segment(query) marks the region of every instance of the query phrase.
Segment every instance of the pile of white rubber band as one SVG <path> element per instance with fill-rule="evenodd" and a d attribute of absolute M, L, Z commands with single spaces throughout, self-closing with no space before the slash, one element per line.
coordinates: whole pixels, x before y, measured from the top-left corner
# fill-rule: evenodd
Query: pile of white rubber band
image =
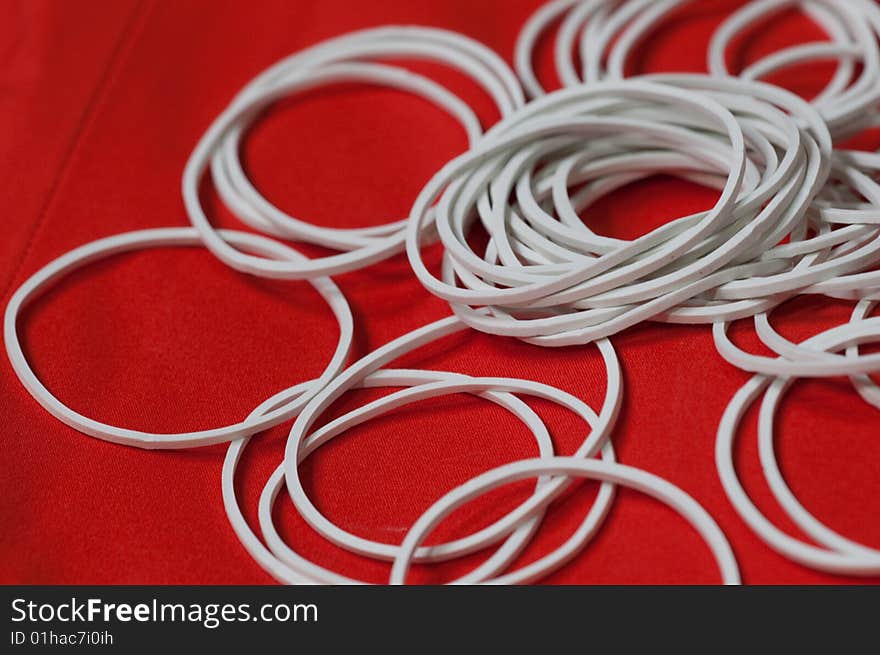
<path fill-rule="evenodd" d="M 278 581 L 294 584 L 359 583 L 307 560 L 282 539 L 273 521 L 273 507 L 283 489 L 305 521 L 327 540 L 358 555 L 391 562 L 390 583 L 404 583 L 411 564 L 446 561 L 495 546 L 490 557 L 455 583 L 515 584 L 536 581 L 576 557 L 603 525 L 619 485 L 630 486 L 669 505 L 691 524 L 709 545 L 725 584 L 740 582 L 734 554 L 715 521 L 685 492 L 655 475 L 616 462 L 611 437 L 624 393 L 621 370 L 609 337 L 641 322 L 711 323 L 720 356 L 755 375 L 734 397 L 720 422 L 716 444 L 717 468 L 726 493 L 743 520 L 773 549 L 806 566 L 839 574 L 878 575 L 880 551 L 851 541 L 822 524 L 802 506 L 783 480 L 774 450 L 773 417 L 783 394 L 798 377 L 847 376 L 864 400 L 880 409 L 880 389 L 868 375 L 880 369 L 880 354 L 861 354 L 859 345 L 880 340 L 880 318 L 869 317 L 880 288 L 880 187 L 874 179 L 880 155 L 834 149 L 841 139 L 875 125 L 880 101 L 880 10 L 872 0 L 766 0 L 747 3 L 716 31 L 707 56 L 710 75 L 668 74 L 625 78 L 628 57 L 684 0 L 555 0 L 538 11 L 524 27 L 516 48 L 516 74 L 490 49 L 462 35 L 425 27 L 383 27 L 344 35 L 288 57 L 260 74 L 237 95 L 199 141 L 183 173 L 183 199 L 192 225 L 118 234 L 78 247 L 37 272 L 14 293 L 5 313 L 4 334 L 9 359 L 24 386 L 47 411 L 76 430 L 100 439 L 142 448 L 189 448 L 229 442 L 222 477 L 223 500 L 232 528 L 250 555 Z M 100 258 L 143 248 L 202 245 L 235 270 L 263 277 L 308 280 L 325 299 L 338 322 L 340 339 L 320 377 L 277 392 L 237 424 L 194 432 L 159 435 L 101 423 L 67 407 L 37 379 L 19 343 L 17 319 L 25 306 L 64 275 Z M 268 106 L 281 98 L 344 81 L 392 87 L 430 100 L 462 124 L 470 149 L 444 166 L 421 191 L 408 218 L 369 228 L 340 229 L 315 226 L 274 206 L 251 184 L 238 156 L 244 133 Z M 539 456 L 490 470 L 441 497 L 416 521 L 400 545 L 367 540 L 334 524 L 310 502 L 298 466 L 321 446 L 359 424 L 410 403 L 454 393 L 470 393 L 501 406 L 522 420 L 536 438 Z M 606 397 L 598 412 L 573 395 L 539 382 L 510 378 L 479 378 L 451 372 L 385 368 L 394 360 L 438 339 L 469 328 L 547 346 L 596 345 L 607 369 Z M 330 276 L 370 266 L 404 251 L 425 289 L 449 302 L 453 315 L 404 335 L 355 362 L 348 361 L 355 328 L 348 302 Z M 662 172 L 720 190 L 712 209 L 676 219 L 632 241 L 601 236 L 589 228 L 589 205 L 627 184 Z M 827 31 L 831 41 L 796 46 L 772 54 L 733 76 L 724 57 L 735 36 L 790 7 L 800 7 Z M 774 497 L 813 544 L 785 534 L 759 513 L 737 478 L 732 453 L 739 421 L 760 394 L 759 449 L 763 471 Z M 283 460 L 266 483 L 259 501 L 259 534 L 245 519 L 236 496 L 236 467 L 252 436 L 293 419 Z M 516 509 L 474 534 L 436 545 L 422 545 L 433 529 L 457 507 L 503 484 L 535 478 L 534 493 Z M 549 504 L 582 477 L 603 483 L 578 528 L 563 544 L 524 567 L 509 569 L 539 529 Z M 860 301 L 849 322 L 797 344 L 784 339 L 769 323 L 772 308 L 803 293 Z M 486 132 L 467 103 L 437 83 L 388 61 L 427 59 L 460 70 L 491 96 L 503 118 Z M 812 103 L 758 79 L 792 65 L 821 59 L 839 62 L 833 78 Z M 522 397 L 547 399 L 577 414 L 585 422 L 583 443 L 572 457 L 556 456 L 550 430 Z M 214 229 L 199 200 L 198 185 L 208 171 L 227 209 L 260 234 Z M 546 94 L 533 71 L 533 52 L 540 37 L 558 19 L 554 64 L 566 89 Z M 321 416 L 343 393 L 368 386 L 401 388 L 322 425 Z M 726 336 L 729 322 L 752 318 L 760 339 L 778 356 L 764 357 L 743 352 Z M 444 252 L 441 271 L 431 272 L 421 258 L 421 247 L 439 238 Z M 322 246 L 338 253 L 312 260 L 278 239 Z M 469 238 L 478 226 L 489 236 L 486 248 L 476 253 Z"/>

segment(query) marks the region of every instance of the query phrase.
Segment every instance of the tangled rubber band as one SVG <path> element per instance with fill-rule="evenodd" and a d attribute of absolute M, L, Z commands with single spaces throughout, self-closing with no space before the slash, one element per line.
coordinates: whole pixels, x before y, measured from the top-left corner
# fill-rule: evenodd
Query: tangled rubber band
<path fill-rule="evenodd" d="M 529 381 L 504 378 L 478 378 L 442 372 L 380 370 L 383 365 L 420 346 L 465 328 L 454 316 L 429 325 L 383 346 L 347 369 L 310 401 L 292 428 L 284 464 L 276 470 L 265 485 L 260 501 L 260 526 L 269 550 L 262 544 L 241 516 L 234 490 L 235 469 L 246 441 L 237 441 L 230 446 L 224 467 L 224 499 L 230 519 L 244 545 L 269 573 L 284 582 L 351 583 L 357 582 L 309 562 L 285 544 L 273 526 L 272 507 L 285 480 L 295 507 L 311 526 L 331 541 L 351 552 L 391 561 L 400 547 L 368 541 L 338 528 L 317 512 L 306 496 L 298 475 L 298 464 L 312 452 L 347 429 L 394 408 L 413 401 L 453 392 L 480 393 L 519 415 L 535 433 L 543 457 L 552 457 L 554 453 L 541 420 L 510 392 L 533 394 L 562 405 L 578 414 L 592 429 L 575 456 L 590 457 L 602 449 L 603 458 L 613 460 L 613 452 L 608 439 L 621 403 L 621 376 L 616 356 L 608 341 L 598 344 L 608 371 L 606 398 L 599 416 L 580 400 L 553 387 Z M 613 486 L 604 484 L 580 527 L 563 545 L 524 568 L 493 579 L 494 575 L 508 566 L 528 543 L 547 505 L 568 486 L 565 478 L 551 481 L 540 480 L 534 495 L 511 513 L 469 537 L 419 550 L 415 557 L 421 561 L 441 561 L 475 552 L 506 538 L 504 545 L 479 567 L 456 582 L 461 583 L 494 582 L 525 582 L 540 578 L 566 562 L 586 544 L 604 520 L 613 498 Z M 360 386 L 405 386 L 409 388 L 382 398 L 338 418 L 305 438 L 305 433 L 323 409 L 348 390 Z M 275 402 L 270 399 L 254 411 L 254 416 L 271 409 Z"/>
<path fill-rule="evenodd" d="M 355 32 L 319 44 L 276 63 L 249 83 L 211 125 L 192 153 L 184 172 L 182 186 L 184 201 L 191 222 L 200 233 L 206 246 L 227 265 L 241 271 L 271 278 L 301 279 L 342 273 L 376 263 L 403 250 L 405 219 L 376 227 L 344 229 L 317 226 L 287 214 L 270 203 L 251 185 L 239 159 L 240 141 L 248 125 L 270 104 L 289 95 L 330 84 L 359 82 L 382 85 L 413 93 L 439 106 L 460 122 L 472 144 L 483 132 L 478 119 L 466 103 L 437 83 L 403 68 L 374 62 L 392 58 L 433 60 L 457 69 L 471 77 L 491 96 L 503 116 L 512 113 L 524 103 L 524 95 L 514 75 L 498 55 L 477 42 L 449 31 L 420 27 L 384 27 Z M 198 186 L 208 164 L 219 195 L 234 214 L 254 228 L 271 235 L 342 251 L 338 254 L 311 260 L 283 261 L 256 256 L 237 249 L 213 228 L 201 205 Z"/>
<path fill-rule="evenodd" d="M 746 3 L 723 21 L 713 35 L 707 53 L 708 71 L 717 77 L 732 76 L 726 55 L 736 37 L 792 8 L 800 9 L 826 31 L 832 40 L 795 45 L 773 52 L 754 62 L 738 73 L 744 79 L 757 80 L 783 69 L 820 60 L 833 60 L 839 62 L 834 75 L 813 101 L 835 138 L 842 138 L 861 131 L 874 120 L 880 100 L 880 8 L 871 0 L 759 0 Z M 517 72 L 530 96 L 537 97 L 546 93 L 533 71 L 533 53 L 541 36 L 555 20 L 562 18 L 553 52 L 556 69 L 564 86 L 594 83 L 606 79 L 620 80 L 627 76 L 626 66 L 635 50 L 667 17 L 695 0 L 558 0 L 544 6 L 527 21 L 518 38 L 515 59 Z M 579 67 L 575 61 L 575 51 L 579 59 Z"/>
<path fill-rule="evenodd" d="M 879 552 L 851 541 L 825 527 L 800 505 L 784 481 L 776 460 L 773 443 L 773 425 L 776 406 L 794 378 L 849 375 L 857 392 L 868 402 L 880 409 L 880 390 L 867 374 L 880 370 L 880 356 L 858 354 L 858 344 L 877 337 L 877 319 L 865 319 L 880 292 L 880 187 L 874 179 L 880 167 L 877 154 L 825 148 L 824 136 L 819 141 L 827 177 L 813 190 L 801 224 L 784 240 L 754 251 L 760 261 L 787 260 L 789 264 L 778 271 L 750 271 L 718 287 L 710 296 L 700 296 L 717 304 L 713 330 L 718 353 L 735 366 L 758 374 L 732 399 L 719 428 L 716 452 L 718 468 L 726 493 L 741 516 L 773 549 L 802 564 L 838 574 L 876 575 Z M 778 50 L 738 71 L 741 80 L 755 81 L 790 67 L 822 60 L 837 61 L 835 73 L 811 103 L 827 126 L 828 136 L 836 141 L 878 124 L 877 109 L 880 98 L 880 11 L 875 2 L 859 0 L 760 0 L 746 3 L 725 20 L 713 34 L 707 54 L 708 71 L 718 79 L 731 79 L 728 55 L 732 40 L 790 8 L 800 8 L 828 33 L 830 41 L 801 44 Z M 530 96 L 537 98 L 546 94 L 532 67 L 533 52 L 539 39 L 554 21 L 560 21 L 553 52 L 557 73 L 564 86 L 585 89 L 627 78 L 626 66 L 635 48 L 687 0 L 623 0 L 619 2 L 561 0 L 544 5 L 524 26 L 516 47 L 516 68 Z M 747 407 L 764 391 L 759 422 L 759 443 L 762 466 L 774 496 L 795 524 L 822 547 L 816 547 L 789 537 L 766 520 L 746 496 L 733 468 L 732 447 L 738 423 Z M 797 345 L 782 337 L 771 325 L 768 315 L 779 302 L 799 294 L 819 294 L 847 300 L 865 299 L 856 307 L 851 322 Z M 740 300 L 744 318 L 751 309 L 758 336 L 778 357 L 753 356 L 734 345 L 727 335 L 728 322 L 738 317 L 724 309 Z M 789 110 L 788 115 L 803 128 L 805 114 Z M 711 186 L 711 179 L 690 178 Z M 658 76 L 643 76 L 629 79 L 654 79 Z M 743 87 L 743 96 L 754 93 Z"/>
<path fill-rule="evenodd" d="M 880 355 L 860 352 L 859 345 L 880 340 L 880 318 L 868 317 L 880 295 L 880 155 L 833 148 L 843 138 L 880 124 L 880 9 L 870 0 L 759 0 L 747 3 L 722 23 L 706 51 L 709 75 L 661 74 L 626 77 L 630 56 L 661 23 L 690 0 L 556 0 L 540 8 L 522 29 L 515 51 L 516 76 L 496 53 L 469 38 L 436 28 L 395 26 L 363 30 L 325 41 L 277 62 L 243 88 L 199 140 L 182 173 L 183 202 L 193 227 L 145 230 L 112 236 L 79 247 L 35 272 L 12 296 L 3 319 L 7 353 L 22 384 L 46 410 L 71 427 L 94 437 L 139 448 L 184 448 L 229 442 L 222 473 L 223 503 L 232 528 L 246 551 L 277 581 L 294 584 L 361 584 L 311 561 L 285 542 L 274 523 L 273 508 L 283 489 L 308 527 L 344 550 L 390 564 L 390 583 L 403 584 L 412 563 L 439 563 L 494 547 L 491 555 L 453 584 L 513 584 L 537 581 L 576 557 L 604 524 L 619 483 L 655 497 L 681 514 L 708 543 L 726 585 L 741 581 L 733 552 L 717 524 L 689 494 L 657 476 L 616 462 L 611 437 L 622 402 L 623 375 L 609 337 L 644 321 L 712 324 L 716 348 L 727 361 L 756 375 L 732 398 L 717 430 L 716 463 L 723 487 L 740 516 L 770 547 L 804 566 L 846 575 L 880 574 L 880 552 L 834 532 L 805 509 L 784 481 L 774 449 L 774 416 L 784 394 L 797 378 L 847 375 L 863 400 L 880 409 L 880 387 L 868 375 L 880 369 Z M 237 271 L 263 277 L 307 280 L 326 301 L 338 324 L 339 340 L 321 376 L 276 392 L 236 424 L 200 431 L 158 434 L 109 425 L 79 414 L 53 395 L 35 375 L 20 344 L 17 322 L 27 305 L 64 275 L 97 259 L 142 248 L 202 245 Z M 423 188 L 406 219 L 354 230 L 322 227 L 286 213 L 266 200 L 249 179 L 238 154 L 247 128 L 275 101 L 322 86 L 348 82 L 386 86 L 426 99 L 460 122 L 470 149 L 446 164 Z M 440 498 L 413 524 L 400 545 L 363 538 L 333 523 L 309 500 L 298 466 L 326 443 L 369 420 L 414 402 L 465 392 L 493 402 L 519 418 L 535 438 L 538 458 L 515 461 L 479 475 Z M 595 343 L 606 369 L 605 397 L 599 412 L 569 393 L 536 381 L 387 367 L 403 355 L 466 328 L 552 347 Z M 349 362 L 354 326 L 349 304 L 330 276 L 367 267 L 405 250 L 415 275 L 429 292 L 449 302 L 453 315 L 402 335 L 358 360 Z M 590 209 L 600 198 L 657 173 L 671 175 L 718 190 L 714 207 L 673 221 L 630 241 L 596 234 L 590 226 Z M 787 535 L 760 513 L 739 482 L 732 456 L 737 429 L 748 406 L 763 394 L 758 424 L 759 455 L 767 484 L 784 511 L 815 545 Z M 786 47 L 734 72 L 727 57 L 736 37 L 792 7 L 800 8 L 828 33 L 830 40 Z M 253 436 L 292 419 L 283 459 L 263 486 L 258 507 L 259 532 L 245 520 L 236 492 L 236 468 Z M 536 477 L 530 496 L 480 531 L 443 543 L 423 546 L 426 537 L 452 510 L 503 484 Z M 796 344 L 779 335 L 769 320 L 775 306 L 804 293 L 859 301 L 849 322 Z M 550 505 L 583 477 L 602 482 L 577 528 L 561 545 L 521 568 L 510 568 L 537 533 Z M 387 61 L 421 59 L 448 65 L 470 77 L 494 100 L 502 119 L 487 131 L 465 100 L 423 76 Z M 542 398 L 576 414 L 585 424 L 582 443 L 570 458 L 556 455 L 550 430 L 522 397 Z M 830 80 L 811 102 L 761 80 L 787 68 L 822 59 L 838 63 Z M 198 186 L 208 171 L 226 208 L 260 234 L 214 229 L 199 200 Z M 534 72 L 531 56 L 543 32 L 559 20 L 553 58 L 564 89 L 547 94 Z M 752 317 L 758 336 L 777 356 L 756 356 L 737 347 L 726 333 L 730 321 Z M 353 389 L 400 387 L 323 425 L 320 419 L 332 404 Z M 420 250 L 427 240 L 439 239 L 444 251 L 440 271 L 429 271 Z M 284 241 L 322 246 L 336 253 L 310 260 Z M 476 229 L 489 236 L 479 253 L 472 244 Z"/>
<path fill-rule="evenodd" d="M 880 341 L 880 318 L 866 318 L 875 303 L 863 300 L 855 309 L 850 323 L 830 329 L 797 345 L 786 341 L 772 331 L 765 316 L 759 333 L 766 344 L 781 350 L 778 358 L 753 358 L 768 375 L 757 374 L 737 392 L 726 409 L 719 427 L 716 444 L 716 464 L 726 493 L 741 517 L 758 536 L 773 549 L 790 559 L 806 566 L 833 573 L 852 575 L 877 575 L 880 571 L 880 550 L 870 548 L 846 538 L 824 525 L 802 506 L 785 482 L 777 461 L 774 445 L 774 418 L 780 399 L 797 377 L 819 371 L 821 375 L 851 374 L 853 384 L 866 401 L 880 408 L 880 391 L 868 376 L 854 374 L 863 369 L 878 371 L 875 355 L 858 355 L 858 344 Z M 733 448 L 738 427 L 746 411 L 763 393 L 758 425 L 759 453 L 765 478 L 773 495 L 790 519 L 819 545 L 813 545 L 786 534 L 767 519 L 752 502 L 739 481 L 733 462 Z M 723 328 L 716 327 L 716 340 L 727 339 Z M 846 349 L 846 355 L 840 358 L 833 353 Z M 736 349 L 728 340 L 727 350 Z M 873 362 L 872 366 L 861 366 L 865 361 Z"/>
<path fill-rule="evenodd" d="M 707 55 L 708 70 L 720 80 L 730 75 L 726 55 L 733 38 L 789 9 L 797 7 L 823 27 L 832 41 L 795 45 L 767 55 L 741 71 L 741 80 L 755 80 L 785 68 L 823 58 L 838 61 L 837 69 L 825 88 L 811 101 L 835 140 L 877 125 L 880 96 L 880 8 L 869 0 L 760 0 L 746 3 L 726 19 L 713 35 Z M 792 258 L 792 267 L 782 288 L 846 299 L 876 298 L 880 282 L 876 268 L 878 262 L 878 187 L 873 178 L 878 170 L 876 153 L 835 150 L 830 154 L 831 175 L 812 202 L 807 217 L 808 238 L 775 248 L 773 254 Z M 616 3 L 603 0 L 562 0 L 545 5 L 525 24 L 516 46 L 516 68 L 530 96 L 537 97 L 546 94 L 533 72 L 532 57 L 539 38 L 555 20 L 562 18 L 554 49 L 554 61 L 560 78 L 566 86 L 592 85 L 603 80 L 623 80 L 626 76 L 626 64 L 635 48 L 673 12 L 688 4 L 690 0 L 624 0 Z M 720 293 L 719 298 L 759 298 L 765 291 L 751 292 L 754 282 L 769 290 L 763 280 L 739 280 Z M 575 50 L 580 54 L 580 72 L 573 57 Z M 654 75 L 637 79 L 656 79 Z M 744 96 L 752 93 L 743 87 Z"/>
<path fill-rule="evenodd" d="M 414 271 L 428 290 L 449 302 L 458 316 L 474 329 L 550 346 L 582 345 L 647 320 L 698 323 L 755 315 L 800 292 L 804 286 L 869 266 L 880 255 L 880 245 L 873 240 L 848 253 L 833 251 L 826 234 L 812 236 L 810 227 L 817 220 L 811 204 L 830 175 L 831 141 L 823 120 L 808 104 L 786 91 L 760 83 L 693 75 L 665 75 L 569 88 L 538 99 L 490 130 L 479 146 L 450 162 L 428 184 L 414 204 L 407 235 L 407 252 Z M 600 197 L 635 180 L 664 172 L 720 188 L 720 198 L 712 210 L 678 218 L 632 241 L 602 237 L 589 229 L 589 205 Z M 432 217 L 445 250 L 441 278 L 435 277 L 421 261 L 421 234 Z M 477 220 L 490 238 L 483 254 L 473 253 L 468 238 Z M 572 196 L 571 187 L 584 187 Z"/>

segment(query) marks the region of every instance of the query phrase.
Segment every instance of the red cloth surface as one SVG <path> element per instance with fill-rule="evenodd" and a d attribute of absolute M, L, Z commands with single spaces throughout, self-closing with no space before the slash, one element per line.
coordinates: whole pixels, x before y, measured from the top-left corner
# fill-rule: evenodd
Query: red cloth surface
<path fill-rule="evenodd" d="M 0 278 L 4 306 L 13 290 L 42 264 L 85 242 L 122 231 L 187 223 L 179 191 L 179 175 L 196 140 L 242 85 L 276 59 L 326 38 L 362 27 L 391 23 L 434 25 L 459 31 L 489 44 L 510 62 L 517 32 L 540 0 L 421 0 L 101 1 L 6 0 L 0 7 L 0 170 L 4 233 L 0 243 Z M 33 305 L 21 319 L 22 340 L 38 374 L 58 397 L 82 413 L 120 426 L 161 431 L 206 428 L 239 421 L 268 395 L 320 372 L 339 335 L 330 311 L 307 283 L 266 281 L 235 273 L 200 248 L 145 251 L 104 260 L 71 275 Z M 0 458 L 0 581 L 7 583 L 270 583 L 239 544 L 223 512 L 219 483 L 224 447 L 187 451 L 148 452 L 91 439 L 57 422 L 25 392 L 4 356 L 0 360 L 3 449 Z M 331 88 L 277 104 L 254 128 L 245 143 L 244 160 L 259 188 L 284 209 L 321 225 L 372 225 L 403 217 L 421 186 L 442 163 L 465 148 L 464 133 L 447 115 L 422 100 L 385 89 L 353 85 Z M 625 404 L 613 439 L 621 461 L 661 475 L 690 493 L 713 515 L 731 541 L 747 583 L 830 583 L 851 581 L 802 568 L 771 551 L 740 520 L 722 492 L 713 457 L 715 431 L 727 402 L 748 377 L 717 356 L 708 327 L 648 324 L 613 338 L 625 375 Z M 321 511 L 355 534 L 395 543 L 428 505 L 446 490 L 491 467 L 538 452 L 525 427 L 504 410 L 474 397 L 457 395 L 408 407 L 352 431 L 322 448 L 303 466 L 307 489 Z M 852 538 L 880 547 L 880 451 L 876 411 L 860 400 L 845 380 L 798 381 L 783 403 L 777 426 L 782 465 L 793 490 L 820 519 Z M 545 581 L 552 583 L 715 583 L 720 578 L 708 551 L 695 532 L 670 509 L 624 489 L 600 534 L 581 556 Z M 538 380 L 562 387 L 600 407 L 606 374 L 595 346 L 553 350 L 470 332 L 449 338 L 404 358 L 404 365 Z M 444 303 L 425 293 L 401 257 L 337 279 L 356 315 L 355 357 L 449 312 Z M 672 179 L 654 178 L 615 193 L 584 215 L 598 232 L 634 237 L 675 216 L 711 206 L 716 192 Z M 631 64 L 634 71 L 703 70 L 707 37 L 737 1 L 696 2 L 662 27 Z M 373 582 L 387 581 L 389 566 L 343 552 L 310 530 L 283 495 L 277 510 L 282 532 L 294 547 L 321 565 Z M 255 521 L 258 492 L 281 457 L 288 423 L 251 441 L 238 483 L 247 519 Z M 773 315 L 785 335 L 801 338 L 847 318 L 852 304 L 810 297 L 787 303 Z M 596 487 L 588 484 L 556 505 L 521 561 L 528 562 L 565 540 L 587 511 Z M 821 29 L 792 12 L 742 41 L 736 54 L 741 63 L 783 45 L 822 37 Z M 530 488 L 526 483 L 503 489 L 453 514 L 432 539 L 462 536 L 511 508 Z M 753 411 L 741 433 L 738 461 L 745 484 L 763 510 L 791 532 L 760 478 Z M 529 401 L 549 425 L 559 453 L 572 453 L 586 430 L 574 416 L 547 403 Z M 440 66 L 413 64 L 470 100 L 487 125 L 498 118 L 490 102 L 469 80 Z M 483 553 L 440 566 L 415 568 L 414 582 L 443 582 L 475 565 Z M 816 65 L 786 75 L 789 86 L 809 95 L 830 69 Z M 732 330 L 739 343 L 761 352 L 748 321 Z M 382 392 L 349 393 L 333 410 L 336 414 Z M 237 226 L 206 189 L 216 223 Z M 537 57 L 543 78 L 554 84 L 546 43 Z M 439 262 L 436 246 L 426 259 Z"/>

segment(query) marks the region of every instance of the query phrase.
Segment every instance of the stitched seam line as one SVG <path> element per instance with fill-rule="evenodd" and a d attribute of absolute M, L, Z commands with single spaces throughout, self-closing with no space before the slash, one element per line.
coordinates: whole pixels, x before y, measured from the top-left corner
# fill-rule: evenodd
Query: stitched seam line
<path fill-rule="evenodd" d="M 97 114 L 98 109 L 116 77 L 124 58 L 122 54 L 130 52 L 135 40 L 128 38 L 136 32 L 135 27 L 143 24 L 145 0 L 140 0 L 135 7 L 117 39 L 107 63 L 98 81 L 74 130 L 72 138 L 62 157 L 62 161 L 47 193 L 46 199 L 40 209 L 15 265 L 11 271 L 3 289 L 2 297 L 8 296 L 12 286 L 18 277 L 32 251 L 63 181 Z"/>

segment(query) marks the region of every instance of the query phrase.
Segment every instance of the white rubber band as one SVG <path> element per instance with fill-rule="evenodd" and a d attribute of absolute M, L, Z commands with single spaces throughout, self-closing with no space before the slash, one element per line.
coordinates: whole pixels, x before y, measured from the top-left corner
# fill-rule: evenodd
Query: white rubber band
<path fill-rule="evenodd" d="M 716 445 L 716 463 L 725 491 L 739 514 L 754 532 L 772 548 L 786 557 L 806 566 L 831 573 L 850 575 L 875 575 L 880 573 L 880 551 L 866 547 L 843 537 L 820 522 L 800 504 L 785 483 L 777 464 L 773 443 L 773 424 L 775 409 L 784 391 L 793 382 L 790 377 L 770 378 L 757 374 L 733 397 L 725 412 L 719 427 Z M 749 498 L 738 479 L 733 460 L 733 447 L 739 423 L 748 408 L 762 393 L 766 391 L 759 416 L 759 450 L 763 468 L 772 492 L 791 519 L 810 536 L 826 548 L 818 547 L 787 535 L 766 519 Z M 853 321 L 849 324 L 828 330 L 803 342 L 798 351 L 820 349 L 830 353 L 864 341 L 880 340 L 880 325 L 873 319 L 864 319 L 869 307 L 865 304 L 857 308 Z M 827 363 L 827 357 L 818 358 L 808 357 L 810 363 Z M 793 365 L 805 362 L 789 362 Z"/>
<path fill-rule="evenodd" d="M 650 473 L 620 464 L 599 460 L 557 457 L 559 458 L 523 460 L 502 466 L 476 477 L 444 496 L 422 515 L 406 536 L 391 571 L 390 584 L 403 584 L 414 554 L 419 545 L 438 524 L 454 509 L 496 487 L 538 475 L 557 475 L 595 479 L 630 487 L 662 501 L 683 516 L 697 531 L 709 546 L 717 562 L 725 584 L 740 584 L 740 576 L 734 555 L 725 537 L 709 514 L 692 498 L 676 486 Z"/>
<path fill-rule="evenodd" d="M 759 313 L 813 284 L 861 270 L 880 259 L 880 245 L 869 243 L 834 257 L 827 257 L 832 237 L 808 238 L 812 203 L 831 171 L 831 138 L 816 110 L 792 94 L 762 83 L 688 75 L 666 75 L 566 89 L 541 98 L 491 129 L 478 147 L 448 163 L 423 190 L 412 209 L 406 251 L 419 281 L 432 293 L 448 301 L 459 318 L 472 328 L 494 334 L 512 336 L 545 346 L 575 345 L 606 337 L 645 320 L 707 323 Z M 721 199 L 711 211 L 679 218 L 632 242 L 597 236 L 582 223 L 576 211 L 607 192 L 638 178 L 667 168 L 686 177 L 697 176 L 721 188 Z M 421 235 L 432 218 L 445 249 L 442 279 L 429 272 L 420 258 Z M 491 237 L 483 255 L 473 252 L 467 238 L 476 216 Z M 590 182 L 575 200 L 568 196 L 569 187 Z M 794 245 L 777 246 L 787 236 Z M 488 313 L 472 307 L 488 306 Z"/>
<path fill-rule="evenodd" d="M 353 33 L 327 41 L 287 58 L 266 70 L 246 86 L 209 128 L 192 153 L 183 175 L 182 191 L 189 218 L 201 234 L 206 246 L 227 265 L 245 272 L 273 278 L 305 279 L 319 275 L 332 275 L 361 268 L 403 251 L 405 224 L 403 220 L 371 228 L 344 229 L 321 227 L 290 216 L 271 204 L 250 183 L 239 160 L 240 140 L 245 130 L 263 108 L 282 97 L 322 85 L 354 81 L 389 86 L 421 96 L 448 112 L 462 124 L 472 145 L 483 131 L 473 111 L 459 98 L 431 80 L 402 68 L 374 63 L 387 58 L 404 57 L 436 61 L 458 69 L 471 77 L 489 93 L 504 116 L 524 104 L 523 94 L 511 71 L 497 55 L 483 45 L 460 35 L 433 28 L 409 27 L 385 27 Z M 199 198 L 199 182 L 209 164 L 220 198 L 242 221 L 267 234 L 339 250 L 340 254 L 293 262 L 268 259 L 240 251 L 222 239 L 205 214 Z"/>
<path fill-rule="evenodd" d="M 309 282 L 327 302 L 338 322 L 340 334 L 337 346 L 325 370 L 306 393 L 292 395 L 287 403 L 282 403 L 252 422 L 247 421 L 213 429 L 168 434 L 144 432 L 106 424 L 81 415 L 57 399 L 35 375 L 21 347 L 17 327 L 18 316 L 31 300 L 66 274 L 96 260 L 125 252 L 149 248 L 173 246 L 201 246 L 201 239 L 194 228 L 160 228 L 125 233 L 98 240 L 75 249 L 53 261 L 38 271 L 22 284 L 9 301 L 4 318 L 4 337 L 7 353 L 14 370 L 29 393 L 51 414 L 74 429 L 102 440 L 149 449 L 189 448 L 225 442 L 275 426 L 295 416 L 310 397 L 342 370 L 348 356 L 353 334 L 353 320 L 347 301 L 333 281 L 328 278 L 315 278 Z M 295 261 L 303 256 L 290 248 L 268 238 L 247 233 L 223 230 L 223 238 L 241 248 L 280 260 Z"/>

